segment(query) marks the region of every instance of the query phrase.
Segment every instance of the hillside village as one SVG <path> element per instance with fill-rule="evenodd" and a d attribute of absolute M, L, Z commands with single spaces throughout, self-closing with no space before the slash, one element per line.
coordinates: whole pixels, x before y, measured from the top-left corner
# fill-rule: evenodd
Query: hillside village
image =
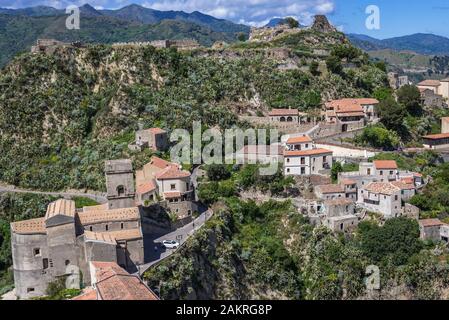
<path fill-rule="evenodd" d="M 413 85 L 390 74 L 390 82 L 384 71 L 369 64 L 360 52 L 353 53 L 347 42 L 323 16 L 317 16 L 311 28 L 293 27 L 286 25 L 270 28 L 253 29 L 248 41 L 236 44 L 216 44 L 214 48 L 203 48 L 192 40 L 113 44 L 111 50 L 129 50 L 135 47 L 159 51 L 176 49 L 201 61 L 219 56 L 235 61 L 251 55 L 268 62 L 282 75 L 293 73 L 292 82 L 301 81 L 309 85 L 312 80 L 300 79 L 303 72 L 323 80 L 339 82 L 335 87 L 315 95 L 318 85 L 308 91 L 309 102 L 301 108 L 293 103 L 306 97 L 287 97 L 296 87 L 290 87 L 278 97 L 270 96 L 270 85 L 264 84 L 264 103 L 258 93 L 246 102 L 241 96 L 229 97 L 219 102 L 232 104 L 232 122 L 245 124 L 249 128 L 265 129 L 276 128 L 280 133 L 279 142 L 270 145 L 265 142 L 234 150 L 234 165 L 191 165 L 169 161 L 169 153 L 175 144 L 169 137 L 180 121 L 188 122 L 181 110 L 187 106 L 164 111 L 167 121 L 159 121 L 153 105 L 148 106 L 150 117 L 145 121 L 133 115 L 133 107 L 123 110 L 130 88 L 119 88 L 123 95 L 113 97 L 110 108 L 100 112 L 95 140 L 107 139 L 109 132 L 124 125 L 112 117 L 121 113 L 134 121 L 122 154 L 101 161 L 102 179 L 98 179 L 97 186 L 104 182 L 104 202 L 78 207 L 72 197 L 62 197 L 48 204 L 45 216 L 11 222 L 11 248 L 15 295 L 21 299 L 33 299 L 48 295 L 48 286 L 65 277 L 73 281 L 66 282 L 66 289 L 74 290 L 73 300 L 162 300 L 160 284 L 154 285 L 159 276 L 157 268 L 189 250 L 191 243 L 224 215 L 225 198 L 246 199 L 262 206 L 267 194 L 275 207 L 286 201 L 292 203 L 295 219 L 305 219 L 314 232 L 323 228 L 332 234 L 348 238 L 357 234 L 359 225 L 374 223 L 381 228 L 393 220 L 403 218 L 419 226 L 419 239 L 446 246 L 449 241 L 449 221 L 424 215 L 418 203 L 411 201 L 424 192 L 437 179 L 428 173 L 402 166 L 401 151 L 418 155 L 433 152 L 446 160 L 449 153 L 449 118 L 442 115 L 439 133 L 419 135 L 420 143 L 390 150 L 356 142 L 367 128 L 380 128 L 392 134 L 390 128 L 384 128 L 385 98 L 378 93 L 384 90 L 397 100 L 402 87 L 411 87 L 419 93 L 420 106 L 446 112 L 449 95 L 449 81 L 426 81 Z M 245 177 L 245 168 L 250 160 L 254 160 L 256 166 L 278 163 L 280 170 L 274 179 L 278 184 L 268 191 L 258 188 L 256 184 L 268 184 L 253 171 L 249 175 L 251 179 L 262 179 L 247 188 L 232 179 Z M 89 49 L 79 43 L 67 44 L 47 39 L 38 41 L 31 53 L 35 59 L 44 59 L 73 50 L 87 55 Z M 121 80 L 141 86 L 162 87 L 168 71 L 153 69 L 151 81 L 135 78 L 138 69 L 118 75 Z M 194 109 L 193 114 L 209 120 L 205 125 L 219 127 L 228 115 L 198 113 Z M 47 114 L 43 131 L 47 142 L 59 132 L 51 124 L 51 115 Z M 334 78 L 354 79 L 361 88 L 357 93 Z M 365 83 L 359 77 L 371 66 L 375 69 L 372 84 Z M 306 34 L 305 43 L 314 43 L 309 47 L 289 47 L 293 40 Z M 229 197 L 221 188 L 223 180 L 233 184 Z M 74 136 L 68 139 L 75 145 L 79 127 L 73 127 Z M 161 240 L 175 241 L 175 248 L 165 247 Z M 26 143 L 32 133 L 24 132 L 20 139 Z M 291 234 L 285 243 L 294 242 L 297 234 Z M 280 48 L 272 45 L 286 40 L 287 45 Z M 130 96 L 141 100 L 137 90 Z M 94 90 L 107 90 L 97 83 Z M 340 54 L 332 48 L 343 45 Z M 329 39 L 322 44 L 315 37 Z M 25 184 L 21 187 L 28 191 L 33 189 Z M 118 69 L 111 69 L 112 78 Z M 102 63 L 103 73 L 108 68 Z M 222 193 L 215 198 L 213 192 Z"/>

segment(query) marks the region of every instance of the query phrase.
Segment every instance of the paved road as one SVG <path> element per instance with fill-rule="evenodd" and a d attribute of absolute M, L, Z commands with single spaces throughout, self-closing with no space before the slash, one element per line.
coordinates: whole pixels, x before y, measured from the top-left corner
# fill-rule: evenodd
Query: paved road
<path fill-rule="evenodd" d="M 146 251 L 145 255 L 148 262 L 138 268 L 141 275 L 152 266 L 172 255 L 179 250 L 182 245 L 204 225 L 213 215 L 212 210 L 207 210 L 192 222 L 170 233 L 162 235 L 156 235 L 145 239 L 144 247 Z M 165 240 L 175 240 L 180 243 L 180 247 L 177 249 L 166 249 L 160 244 Z"/>
<path fill-rule="evenodd" d="M 13 186 L 8 186 L 0 185 L 0 194 L 8 192 L 9 193 L 16 193 L 29 194 L 44 195 L 60 197 L 68 198 L 75 197 L 85 197 L 93 200 L 101 204 L 105 203 L 107 202 L 107 198 L 99 193 L 100 194 L 93 194 L 85 193 L 81 191 L 77 192 L 44 192 L 17 188 Z"/>

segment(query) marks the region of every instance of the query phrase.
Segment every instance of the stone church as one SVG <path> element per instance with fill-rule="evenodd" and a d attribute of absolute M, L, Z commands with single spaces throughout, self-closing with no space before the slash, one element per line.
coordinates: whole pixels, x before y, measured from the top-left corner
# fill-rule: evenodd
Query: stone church
<path fill-rule="evenodd" d="M 144 263 L 144 247 L 140 212 L 134 203 L 135 187 L 131 161 L 127 160 L 107 161 L 105 168 L 107 184 L 108 203 L 99 206 L 87 207 L 77 211 L 74 201 L 61 199 L 50 204 L 44 217 L 11 223 L 11 234 L 13 265 L 16 294 L 21 300 L 45 295 L 48 284 L 63 277 L 66 282 L 67 287 L 78 288 L 81 282 L 85 285 L 90 285 L 90 271 L 89 264 L 93 261 L 114 262 L 129 272 L 137 272 L 137 266 Z"/>

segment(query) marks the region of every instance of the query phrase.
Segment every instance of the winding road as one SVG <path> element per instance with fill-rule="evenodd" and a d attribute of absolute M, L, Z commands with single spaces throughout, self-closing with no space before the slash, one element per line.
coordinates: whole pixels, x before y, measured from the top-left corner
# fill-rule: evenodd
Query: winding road
<path fill-rule="evenodd" d="M 59 197 L 67 198 L 78 197 L 85 197 L 93 200 L 101 204 L 106 203 L 107 199 L 105 194 L 99 193 L 94 194 L 92 193 L 87 193 L 80 191 L 58 192 L 47 192 L 31 190 L 16 188 L 18 187 L 7 185 L 0 185 L 0 193 L 11 193 L 30 194 L 43 195 Z"/>

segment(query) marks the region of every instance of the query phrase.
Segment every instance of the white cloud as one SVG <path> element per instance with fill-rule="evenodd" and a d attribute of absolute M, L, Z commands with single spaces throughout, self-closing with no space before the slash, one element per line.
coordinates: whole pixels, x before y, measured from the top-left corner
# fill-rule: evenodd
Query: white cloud
<path fill-rule="evenodd" d="M 311 24 L 313 14 L 327 14 L 332 13 L 335 9 L 335 0 L 0 0 L 0 7 L 29 7 L 39 5 L 46 5 L 58 8 L 64 8 L 71 4 L 80 5 L 87 3 L 97 8 L 119 8 L 134 3 L 140 4 L 148 8 L 165 11 L 168 10 L 176 10 L 188 12 L 199 11 L 217 17 L 251 25 L 263 25 L 273 18 L 290 16 L 295 17 L 303 24 Z"/>

